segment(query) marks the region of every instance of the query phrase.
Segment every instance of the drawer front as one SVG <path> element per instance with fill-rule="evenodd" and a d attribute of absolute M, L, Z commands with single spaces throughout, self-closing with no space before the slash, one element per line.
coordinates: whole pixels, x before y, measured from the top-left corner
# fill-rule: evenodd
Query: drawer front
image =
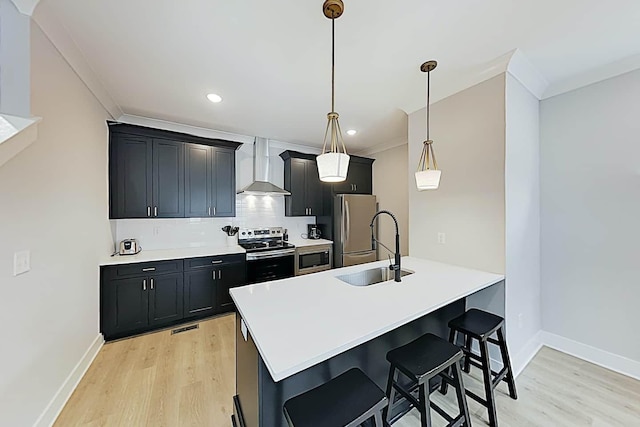
<path fill-rule="evenodd" d="M 183 260 L 174 260 L 170 261 L 152 262 L 144 263 L 140 263 L 117 265 L 109 268 L 109 276 L 112 278 L 117 278 L 143 276 L 148 276 L 158 274 L 165 274 L 181 272 L 183 271 Z"/>
<path fill-rule="evenodd" d="M 238 262 L 245 262 L 245 254 L 232 254 L 234 255 L 213 256 L 209 257 L 191 258 L 185 260 L 185 270 L 190 270 L 215 267 L 224 264 Z"/>

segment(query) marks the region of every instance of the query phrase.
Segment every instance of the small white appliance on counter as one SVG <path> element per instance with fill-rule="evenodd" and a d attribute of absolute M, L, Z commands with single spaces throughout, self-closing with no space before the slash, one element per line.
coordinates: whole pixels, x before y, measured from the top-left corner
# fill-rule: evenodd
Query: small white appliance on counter
<path fill-rule="evenodd" d="M 120 242 L 119 253 L 121 255 L 134 255 L 140 252 L 142 249 L 139 243 L 136 239 L 125 239 Z"/>

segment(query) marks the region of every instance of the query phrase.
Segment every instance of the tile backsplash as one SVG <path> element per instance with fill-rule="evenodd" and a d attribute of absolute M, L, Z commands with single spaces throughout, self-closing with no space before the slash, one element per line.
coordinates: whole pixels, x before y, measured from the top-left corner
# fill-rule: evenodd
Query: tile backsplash
<path fill-rule="evenodd" d="M 145 250 L 167 249 L 193 247 L 214 246 L 221 246 L 226 244 L 226 234 L 220 229 L 226 225 L 241 227 L 266 227 L 281 226 L 289 230 L 289 234 L 292 238 L 299 237 L 307 232 L 307 224 L 315 223 L 315 217 L 286 217 L 284 213 L 284 196 L 266 196 L 238 195 L 236 199 L 236 217 L 228 218 L 191 218 L 169 219 L 131 219 L 111 220 L 116 245 L 122 240 L 128 238 L 136 238 Z"/>

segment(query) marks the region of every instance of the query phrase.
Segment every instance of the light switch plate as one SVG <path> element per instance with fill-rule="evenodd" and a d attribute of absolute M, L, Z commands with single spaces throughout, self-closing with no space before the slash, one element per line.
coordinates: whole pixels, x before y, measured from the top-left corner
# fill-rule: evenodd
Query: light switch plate
<path fill-rule="evenodd" d="M 14 252 L 14 276 L 16 276 L 28 272 L 30 269 L 30 251 L 26 250 L 24 251 Z"/>

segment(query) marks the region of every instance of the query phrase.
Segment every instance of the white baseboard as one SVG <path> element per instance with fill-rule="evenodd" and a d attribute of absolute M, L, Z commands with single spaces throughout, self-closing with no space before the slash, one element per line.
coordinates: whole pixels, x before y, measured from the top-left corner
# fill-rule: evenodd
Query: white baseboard
<path fill-rule="evenodd" d="M 542 331 L 538 331 L 517 353 L 510 355 L 514 377 L 518 377 L 535 356 L 542 347 L 543 345 L 541 335 Z"/>
<path fill-rule="evenodd" d="M 640 362 L 618 355 L 554 334 L 546 331 L 541 331 L 541 337 L 542 343 L 549 347 L 576 357 L 624 375 L 640 380 Z"/>
<path fill-rule="evenodd" d="M 68 376 L 58 390 L 43 412 L 34 424 L 34 427 L 48 427 L 52 426 L 75 389 L 104 344 L 102 333 L 97 336 Z"/>

